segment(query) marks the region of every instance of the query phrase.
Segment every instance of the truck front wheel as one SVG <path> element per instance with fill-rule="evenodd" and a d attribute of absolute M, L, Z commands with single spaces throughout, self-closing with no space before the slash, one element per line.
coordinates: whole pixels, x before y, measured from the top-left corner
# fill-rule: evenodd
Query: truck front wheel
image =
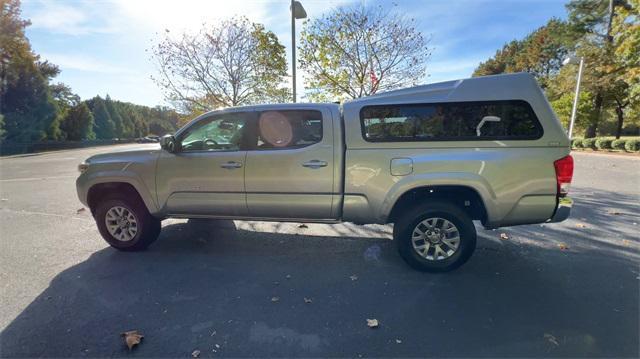
<path fill-rule="evenodd" d="M 113 247 L 119 250 L 126 251 L 134 251 L 143 250 L 156 240 L 161 230 L 161 225 L 160 220 L 152 217 L 144 205 L 135 199 L 116 195 L 104 198 L 96 207 L 94 211 L 94 216 L 100 233 L 105 240 Z"/>
<path fill-rule="evenodd" d="M 446 202 L 435 201 L 416 206 L 404 213 L 394 225 L 394 239 L 397 243 L 397 247 L 400 255 L 410 266 L 418 270 L 430 272 L 444 272 L 453 270 L 465 263 L 470 257 L 475 249 L 476 243 L 476 230 L 470 217 L 462 210 L 456 206 Z"/>

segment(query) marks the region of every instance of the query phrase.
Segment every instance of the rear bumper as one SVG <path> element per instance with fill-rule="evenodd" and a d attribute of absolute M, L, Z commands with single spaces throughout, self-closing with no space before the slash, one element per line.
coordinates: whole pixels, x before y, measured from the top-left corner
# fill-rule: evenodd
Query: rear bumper
<path fill-rule="evenodd" d="M 546 222 L 553 223 L 561 222 L 567 219 L 570 215 L 573 203 L 572 199 L 568 197 L 563 197 L 558 200 L 558 204 L 556 209 L 552 217 Z"/>

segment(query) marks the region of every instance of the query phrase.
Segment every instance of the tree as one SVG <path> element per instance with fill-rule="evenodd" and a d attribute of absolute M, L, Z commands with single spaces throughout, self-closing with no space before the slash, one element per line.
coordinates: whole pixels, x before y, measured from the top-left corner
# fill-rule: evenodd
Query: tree
<path fill-rule="evenodd" d="M 381 7 L 356 6 L 339 8 L 318 19 L 305 22 L 301 36 L 300 55 L 300 66 L 308 74 L 306 85 L 311 91 L 310 98 L 320 97 L 336 99 L 357 98 L 374 94 L 380 91 L 385 91 L 418 84 L 426 75 L 426 64 L 430 56 L 431 50 L 427 45 L 429 41 L 414 27 L 414 20 L 395 12 L 385 10 Z"/>
<path fill-rule="evenodd" d="M 554 17 L 543 26 L 537 29 L 522 40 L 514 40 L 504 45 L 502 49 L 497 51 L 495 56 L 480 64 L 474 72 L 473 76 L 493 75 L 503 73 L 528 72 L 535 76 L 542 87 L 546 88 L 551 77 L 559 72 L 562 67 L 562 61 L 573 48 L 578 37 L 578 33 L 567 23 Z"/>
<path fill-rule="evenodd" d="M 614 67 L 612 71 L 614 85 L 612 93 L 617 120 L 615 136 L 619 139 L 622 133 L 626 109 L 640 106 L 640 0 L 630 0 L 628 4 L 619 7 L 618 14 L 612 21 L 613 44 L 615 49 L 613 54 L 614 60 Z"/>
<path fill-rule="evenodd" d="M 584 58 L 586 70 L 583 74 L 581 88 L 590 96 L 581 96 L 581 102 L 576 125 L 584 129 L 584 137 L 593 137 L 600 133 L 614 133 L 618 137 L 622 134 L 625 118 L 628 112 L 633 113 L 640 107 L 640 40 L 640 22 L 638 13 L 640 0 L 572 0 L 567 4 L 568 18 L 566 22 L 554 19 L 521 40 L 516 40 L 506 45 L 492 58 L 481 64 L 473 75 L 496 74 L 506 72 L 527 71 L 533 73 L 546 92 L 547 96 L 558 113 L 564 111 L 568 98 L 567 94 L 574 92 L 577 67 L 573 66 L 561 66 L 561 59 L 571 54 Z M 615 117 L 616 121 L 615 127 L 607 120 Z M 582 101 L 589 101 L 589 105 L 582 105 Z"/>
<path fill-rule="evenodd" d="M 518 68 L 516 57 L 518 53 L 522 50 L 523 45 L 522 41 L 514 40 L 504 45 L 502 49 L 496 51 L 496 54 L 491 58 L 484 62 L 481 62 L 477 68 L 474 71 L 472 76 L 482 76 L 518 72 L 523 70 Z"/>
<path fill-rule="evenodd" d="M 158 65 L 159 75 L 152 78 L 165 92 L 166 98 L 187 113 L 209 110 L 213 108 L 241 105 L 262 102 L 271 102 L 274 98 L 281 99 L 281 93 L 287 90 L 282 87 L 287 68 L 284 47 L 273 32 L 265 30 L 264 25 L 253 23 L 243 17 L 223 21 L 215 26 L 207 26 L 195 35 L 185 33 L 173 39 L 167 29 L 164 37 L 153 49 L 153 58 Z"/>
<path fill-rule="evenodd" d="M 573 107 L 574 96 L 573 92 L 568 91 L 555 100 L 551 102 L 551 106 L 565 128 L 569 129 L 569 124 Z M 591 105 L 593 98 L 592 94 L 585 91 L 581 91 L 579 98 L 575 124 L 573 125 L 577 128 L 585 128 L 593 114 Z"/>
<path fill-rule="evenodd" d="M 69 109 L 66 116 L 61 124 L 61 128 L 66 135 L 66 139 L 74 141 L 89 140 L 95 139 L 95 133 L 93 132 L 94 118 L 86 103 L 82 102 Z"/>
<path fill-rule="evenodd" d="M 629 15 L 631 11 L 638 11 L 637 6 L 635 10 L 630 3 L 624 0 L 611 0 L 607 1 L 593 0 L 572 0 L 566 5 L 569 12 L 569 21 L 575 29 L 585 34 L 579 43 L 577 54 L 584 57 L 586 64 L 595 75 L 595 82 L 585 82 L 585 88 L 594 94 L 593 101 L 593 107 L 595 113 L 585 132 L 585 137 L 595 137 L 604 114 L 606 107 L 614 103 L 618 103 L 616 111 L 619 117 L 618 121 L 623 122 L 623 110 L 626 106 L 619 96 L 625 93 L 629 84 L 618 75 L 626 70 L 616 59 L 616 49 L 620 46 L 616 32 L 620 32 L 620 28 L 613 28 L 617 17 L 622 24 L 632 21 Z M 623 11 L 627 9 L 627 14 Z"/>
<path fill-rule="evenodd" d="M 80 103 L 80 97 L 72 92 L 70 87 L 62 83 L 49 85 L 49 88 L 51 95 L 57 106 L 57 115 L 55 120 L 49 128 L 47 138 L 51 140 L 64 140 L 66 136 L 60 126 L 61 123 L 67 115 L 70 108 L 74 107 Z"/>
<path fill-rule="evenodd" d="M 111 119 L 114 124 L 114 135 L 119 138 L 124 136 L 125 128 L 123 124 L 123 120 L 115 102 L 111 99 L 108 94 L 105 99 L 105 105 Z"/>
<path fill-rule="evenodd" d="M 98 139 L 111 139 L 115 137 L 115 125 L 107 109 L 105 101 L 101 97 L 97 96 L 87 102 L 91 110 L 94 117 L 94 131 Z"/>
<path fill-rule="evenodd" d="M 27 142 L 43 140 L 49 134 L 58 135 L 58 124 L 57 107 L 51 95 L 48 83 L 50 79 L 58 74 L 59 70 L 56 66 L 46 62 L 41 62 L 37 55 L 33 53 L 24 31 L 29 22 L 20 18 L 20 0 L 1 0 L 0 13 L 0 111 L 4 117 L 6 134 L 5 138 L 9 141 Z"/>

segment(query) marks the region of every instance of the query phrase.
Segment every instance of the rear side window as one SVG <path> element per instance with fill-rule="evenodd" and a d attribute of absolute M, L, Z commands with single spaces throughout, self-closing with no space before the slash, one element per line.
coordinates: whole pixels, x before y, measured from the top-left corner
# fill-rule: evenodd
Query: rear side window
<path fill-rule="evenodd" d="M 463 102 L 370 106 L 363 107 L 360 113 L 362 130 L 364 139 L 371 142 L 433 141 L 495 140 L 529 140 L 541 138 L 544 131 L 531 107 L 527 102 L 520 100 L 509 100 L 507 101 Z"/>
<path fill-rule="evenodd" d="M 285 110 L 283 111 L 265 111 L 260 113 L 257 122 L 257 149 L 273 149 L 298 148 L 308 146 L 322 141 L 322 115 L 320 111 L 310 110 Z"/>

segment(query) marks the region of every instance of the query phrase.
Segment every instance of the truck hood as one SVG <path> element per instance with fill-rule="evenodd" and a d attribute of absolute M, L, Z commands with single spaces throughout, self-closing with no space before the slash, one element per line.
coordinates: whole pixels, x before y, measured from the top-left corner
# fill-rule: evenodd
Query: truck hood
<path fill-rule="evenodd" d="M 140 162 L 147 159 L 151 158 L 156 159 L 161 150 L 159 149 L 152 149 L 150 150 L 127 150 L 118 152 L 118 151 L 107 153 L 95 155 L 90 157 L 85 160 L 85 162 L 91 164 L 110 163 L 114 163 L 121 162 L 119 163 Z"/>

